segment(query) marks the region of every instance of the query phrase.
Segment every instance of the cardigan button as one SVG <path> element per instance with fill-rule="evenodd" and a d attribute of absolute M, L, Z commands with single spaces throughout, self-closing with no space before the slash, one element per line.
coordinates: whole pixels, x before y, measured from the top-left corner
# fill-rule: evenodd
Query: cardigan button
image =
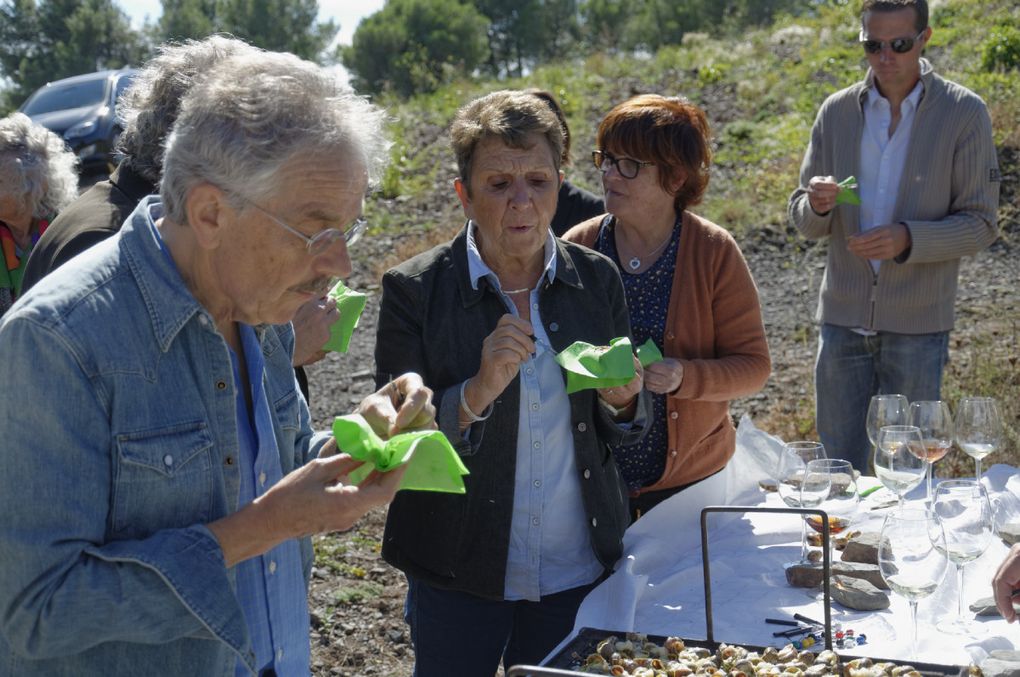
<path fill-rule="evenodd" d="M 586 480 L 590 479 L 591 474 L 590 469 L 586 468 L 583 472 L 583 478 Z"/>
<path fill-rule="evenodd" d="M 674 449 L 669 452 L 671 457 L 676 457 L 677 455 L 677 451 Z"/>
<path fill-rule="evenodd" d="M 675 337 L 674 333 L 671 332 L 667 334 L 667 338 L 673 340 Z"/>
<path fill-rule="evenodd" d="M 577 428 L 578 432 L 586 432 L 587 428 L 587 427 L 586 423 L 582 421 L 582 422 L 578 423 Z"/>
<path fill-rule="evenodd" d="M 674 411 L 670 413 L 670 418 L 674 420 L 676 420 L 678 417 L 678 413 L 675 411 Z"/>

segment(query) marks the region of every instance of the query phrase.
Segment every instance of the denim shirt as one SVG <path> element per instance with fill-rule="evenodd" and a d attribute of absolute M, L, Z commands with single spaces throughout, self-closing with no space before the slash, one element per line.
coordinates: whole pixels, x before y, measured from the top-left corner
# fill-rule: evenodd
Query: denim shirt
<path fill-rule="evenodd" d="M 158 215 L 158 197 L 144 199 L 119 234 L 91 249 L 48 276 L 16 303 L 0 322 L 0 380 L 8 396 L 0 400 L 4 469 L 0 480 L 0 675 L 233 675 L 239 656 L 253 671 L 255 667 L 246 621 L 234 591 L 234 571 L 225 567 L 222 551 L 205 524 L 238 510 L 239 472 L 235 394 L 229 350 L 210 316 L 188 290 L 169 257 L 163 255 L 153 221 Z M 327 435 L 313 435 L 307 406 L 298 394 L 290 362 L 294 338 L 290 325 L 258 327 L 257 333 L 265 364 L 263 380 L 284 475 L 316 455 Z M 307 576 L 311 553 L 309 540 L 300 542 Z"/>

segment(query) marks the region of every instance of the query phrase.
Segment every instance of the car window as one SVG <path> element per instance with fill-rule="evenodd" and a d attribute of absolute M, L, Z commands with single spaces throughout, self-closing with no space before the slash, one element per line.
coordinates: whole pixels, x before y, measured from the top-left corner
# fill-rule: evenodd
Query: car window
<path fill-rule="evenodd" d="M 124 91 L 128 88 L 134 79 L 134 75 L 130 74 L 122 76 L 118 79 L 114 99 L 115 104 L 119 100 Z"/>
<path fill-rule="evenodd" d="M 28 101 L 22 111 L 27 115 L 32 116 L 59 110 L 66 110 L 81 107 L 98 105 L 103 103 L 106 89 L 106 78 L 63 85 L 55 85 L 41 90 Z"/>

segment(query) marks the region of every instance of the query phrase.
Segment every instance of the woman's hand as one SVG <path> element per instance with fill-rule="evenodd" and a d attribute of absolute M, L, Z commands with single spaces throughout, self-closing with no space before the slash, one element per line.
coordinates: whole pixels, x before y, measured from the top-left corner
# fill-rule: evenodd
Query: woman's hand
<path fill-rule="evenodd" d="M 387 438 L 400 432 L 423 429 L 436 429 L 435 417 L 436 411 L 432 401 L 432 391 L 426 387 L 418 374 L 409 372 L 394 379 L 377 391 L 363 400 L 357 410 L 379 436 Z"/>
<path fill-rule="evenodd" d="M 629 418 L 633 416 L 633 407 L 636 403 L 637 396 L 643 387 L 644 377 L 644 371 L 637 356 L 633 356 L 635 368 L 635 374 L 631 381 L 620 387 L 597 389 L 598 396 L 608 405 L 617 410 L 627 410 L 620 412 L 619 418 Z"/>
<path fill-rule="evenodd" d="M 511 314 L 505 314 L 500 319 L 492 333 L 485 338 L 483 342 L 480 367 L 476 375 L 469 380 L 465 388 L 465 401 L 476 416 L 486 409 L 505 389 L 518 374 L 521 363 L 529 359 L 536 349 L 531 324 Z"/>
<path fill-rule="evenodd" d="M 649 391 L 658 394 L 668 394 L 674 392 L 681 386 L 684 376 L 684 368 L 681 362 L 673 358 L 665 358 L 660 361 L 651 364 L 646 367 L 644 381 Z"/>

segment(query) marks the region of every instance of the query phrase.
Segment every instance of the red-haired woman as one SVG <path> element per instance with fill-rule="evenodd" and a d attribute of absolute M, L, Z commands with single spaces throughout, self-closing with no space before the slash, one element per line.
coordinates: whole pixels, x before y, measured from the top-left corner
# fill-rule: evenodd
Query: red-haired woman
<path fill-rule="evenodd" d="M 612 450 L 629 489 L 632 520 L 663 500 L 721 470 L 735 452 L 735 429 L 728 411 L 728 400 L 754 393 L 763 387 L 771 368 L 756 286 L 737 244 L 727 231 L 687 210 L 700 202 L 708 183 L 711 157 L 708 123 L 703 111 L 684 99 L 642 94 L 614 107 L 599 125 L 593 161 L 601 171 L 608 214 L 589 220 L 570 230 L 563 238 L 587 245 L 614 259 L 621 271 L 636 346 L 651 338 L 665 357 L 645 369 L 645 383 L 654 401 L 652 428 L 641 443 Z"/>

